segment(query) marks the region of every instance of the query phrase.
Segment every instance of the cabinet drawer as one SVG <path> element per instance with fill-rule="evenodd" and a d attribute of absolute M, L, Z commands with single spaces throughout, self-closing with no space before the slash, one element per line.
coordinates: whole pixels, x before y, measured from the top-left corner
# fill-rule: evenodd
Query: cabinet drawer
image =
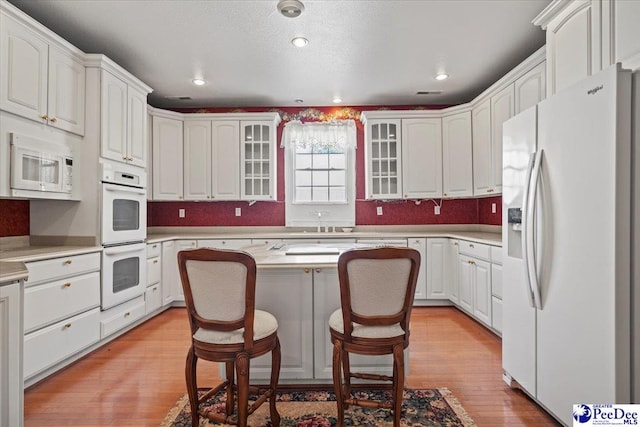
<path fill-rule="evenodd" d="M 502 299 L 502 265 L 493 264 L 491 265 L 492 285 L 492 295 L 498 298 Z"/>
<path fill-rule="evenodd" d="M 502 265 L 503 253 L 503 248 L 501 247 L 495 246 L 491 246 L 490 248 L 491 260 L 494 264 L 495 263 Z"/>
<path fill-rule="evenodd" d="M 88 272 L 100 270 L 100 252 L 87 254 L 57 258 L 41 261 L 30 262 L 26 264 L 29 273 L 29 277 L 25 282 L 26 287 L 42 282 L 54 280 L 62 277 L 66 277 Z"/>
<path fill-rule="evenodd" d="M 161 275 L 161 265 L 159 256 L 154 258 L 147 259 L 147 285 L 151 285 L 160 281 Z"/>
<path fill-rule="evenodd" d="M 502 300 L 494 297 L 492 299 L 492 326 L 497 332 L 502 333 L 502 304 L 503 304 Z"/>
<path fill-rule="evenodd" d="M 159 257 L 161 253 L 161 243 L 155 243 L 151 244 L 147 244 L 147 258 Z"/>
<path fill-rule="evenodd" d="M 96 308 L 92 310 L 73 317 L 26 335 L 24 339 L 24 378 L 27 379 L 43 370 L 48 368 L 83 349 L 99 341 L 100 337 L 99 323 L 100 319 L 100 309 Z"/>
<path fill-rule="evenodd" d="M 148 314 L 158 309 L 162 306 L 162 294 L 160 286 L 161 284 L 157 283 L 147 288 L 145 294 L 145 314 Z"/>
<path fill-rule="evenodd" d="M 144 296 L 140 296 L 135 299 L 127 302 L 101 313 L 100 329 L 101 331 L 101 338 L 104 338 L 133 323 L 145 315 L 145 303 Z"/>
<path fill-rule="evenodd" d="M 24 330 L 28 333 L 38 328 L 100 305 L 100 276 L 98 272 L 77 276 L 26 288 L 24 295 Z"/>
<path fill-rule="evenodd" d="M 490 260 L 490 246 L 483 244 L 467 241 L 459 240 L 459 249 L 460 253 L 474 257 L 486 260 Z"/>

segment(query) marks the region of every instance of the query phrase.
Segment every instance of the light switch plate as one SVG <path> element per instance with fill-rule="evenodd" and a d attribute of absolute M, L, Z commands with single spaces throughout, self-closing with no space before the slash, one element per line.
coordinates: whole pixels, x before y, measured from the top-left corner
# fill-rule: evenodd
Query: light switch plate
<path fill-rule="evenodd" d="M 181 209 L 183 208 L 179 209 L 179 218 L 185 218 L 185 209 Z"/>
<path fill-rule="evenodd" d="M 379 206 L 376 208 L 376 212 L 378 216 L 384 215 L 383 214 L 383 210 L 381 206 Z"/>
<path fill-rule="evenodd" d="M 491 209 L 492 213 L 494 213 L 495 214 L 497 210 L 497 206 L 496 203 L 492 203 L 491 205 Z"/>
<path fill-rule="evenodd" d="M 440 215 L 440 211 L 442 209 L 440 209 L 441 207 L 436 205 L 435 207 L 434 205 L 434 214 L 436 215 Z"/>
<path fill-rule="evenodd" d="M 241 215 L 241 209 L 240 207 L 236 207 L 235 210 L 235 215 L 236 217 L 240 217 Z"/>

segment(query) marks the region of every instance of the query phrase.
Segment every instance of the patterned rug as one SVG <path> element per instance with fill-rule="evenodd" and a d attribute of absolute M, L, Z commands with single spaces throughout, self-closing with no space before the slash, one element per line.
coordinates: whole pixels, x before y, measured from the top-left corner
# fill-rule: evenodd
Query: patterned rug
<path fill-rule="evenodd" d="M 405 389 L 404 393 L 402 425 L 418 427 L 423 426 L 453 426 L 472 427 L 476 425 L 450 391 L 444 387 L 437 389 Z M 298 426 L 310 427 L 315 426 L 336 426 L 336 406 L 334 393 L 330 391 L 316 391 L 296 392 L 284 391 L 278 392 L 277 409 L 281 416 L 281 427 Z M 352 406 L 345 412 L 345 426 L 392 426 L 392 421 L 390 410 L 364 408 Z M 170 410 L 160 427 L 182 427 L 191 426 L 190 409 L 187 394 L 179 400 L 174 408 Z M 269 418 L 269 405 L 267 401 L 249 417 L 248 424 L 255 427 L 266 427 L 272 425 Z M 390 391 L 354 391 L 355 398 L 362 399 L 390 400 Z M 225 394 L 220 393 L 201 406 L 207 410 L 219 413 L 224 411 Z M 219 425 L 201 418 L 200 427 Z"/>

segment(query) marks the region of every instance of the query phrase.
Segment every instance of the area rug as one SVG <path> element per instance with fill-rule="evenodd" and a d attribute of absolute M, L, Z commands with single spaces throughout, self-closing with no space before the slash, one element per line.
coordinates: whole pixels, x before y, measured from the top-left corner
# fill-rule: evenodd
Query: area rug
<path fill-rule="evenodd" d="M 424 426 L 451 426 L 472 427 L 476 425 L 459 402 L 447 388 L 437 389 L 404 389 L 402 425 L 419 427 Z M 336 426 L 336 406 L 334 393 L 330 391 L 312 391 L 298 392 L 284 391 L 278 393 L 277 408 L 281 418 L 281 427 L 298 426 L 310 427 L 315 426 Z M 352 406 L 345 412 L 345 426 L 393 426 L 390 410 L 364 408 Z M 191 426 L 190 405 L 186 394 L 179 400 L 174 408 L 170 410 L 160 427 L 184 427 Z M 269 406 L 267 402 L 249 417 L 248 424 L 254 427 L 272 427 L 269 417 Z M 225 394 L 219 393 L 200 407 L 220 414 L 224 411 Z M 390 391 L 354 391 L 355 398 L 362 399 L 390 400 Z M 219 425 L 201 418 L 200 427 Z"/>

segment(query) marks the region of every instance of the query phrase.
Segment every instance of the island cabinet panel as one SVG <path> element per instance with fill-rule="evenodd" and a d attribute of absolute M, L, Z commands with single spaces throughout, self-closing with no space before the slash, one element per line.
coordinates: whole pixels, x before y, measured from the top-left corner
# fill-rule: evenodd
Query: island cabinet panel
<path fill-rule="evenodd" d="M 286 269 L 258 269 L 256 285 L 256 309 L 266 311 L 275 316 L 278 322 L 278 335 L 281 346 L 281 359 L 280 380 L 313 379 L 313 273 L 311 269 L 302 267 Z M 271 355 L 268 354 L 250 361 L 250 380 L 269 380 L 271 369 Z"/>
<path fill-rule="evenodd" d="M 316 269 L 313 274 L 314 280 L 314 354 L 315 358 L 314 379 L 332 380 L 332 358 L 333 346 L 330 339 L 328 319 L 333 312 L 341 307 L 340 292 L 337 268 L 329 268 L 325 269 Z M 392 375 L 393 358 L 389 355 L 381 356 L 362 356 L 351 353 L 350 358 L 350 365 L 353 372 L 363 372 L 388 375 Z"/>

